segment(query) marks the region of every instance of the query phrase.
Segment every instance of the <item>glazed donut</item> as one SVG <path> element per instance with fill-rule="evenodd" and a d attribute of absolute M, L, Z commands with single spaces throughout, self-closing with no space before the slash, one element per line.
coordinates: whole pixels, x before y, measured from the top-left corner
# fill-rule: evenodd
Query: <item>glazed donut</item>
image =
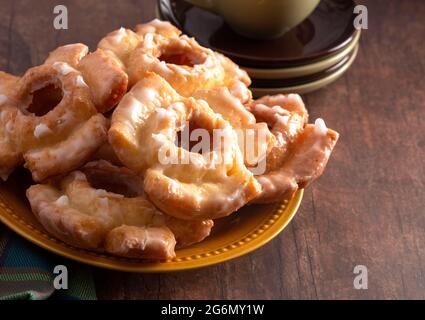
<path fill-rule="evenodd" d="M 254 101 L 246 106 L 249 111 L 254 115 L 257 121 L 267 123 L 272 133 L 275 137 L 275 143 L 273 147 L 267 155 L 266 166 L 268 172 L 278 169 L 286 155 L 288 147 L 296 138 L 303 129 L 308 120 L 308 113 L 300 96 L 296 94 L 285 95 L 281 94 L 274 96 L 266 96 Z"/>
<path fill-rule="evenodd" d="M 213 111 L 222 115 L 225 120 L 227 120 L 238 133 L 238 143 L 244 157 L 244 162 L 248 167 L 252 167 L 258 165 L 259 161 L 266 160 L 266 155 L 275 144 L 275 138 L 268 128 L 267 124 L 263 122 L 258 123 L 254 115 L 248 111 L 238 98 L 234 96 L 228 88 L 224 87 L 201 90 L 195 93 L 193 98 L 205 100 Z"/>
<path fill-rule="evenodd" d="M 135 49 L 130 55 L 128 61 L 127 70 L 131 87 L 140 80 L 146 72 L 150 71 L 155 73 L 167 80 L 178 93 L 184 96 L 189 96 L 201 88 L 212 88 L 220 85 L 224 82 L 225 76 L 224 69 L 219 62 L 215 54 L 210 50 L 202 47 L 192 38 L 186 36 L 182 36 L 178 38 L 163 39 L 155 45 L 142 45 Z M 145 35 L 146 40 L 149 35 Z"/>
<path fill-rule="evenodd" d="M 338 139 L 338 133 L 327 128 L 322 119 L 317 120 L 315 125 L 306 125 L 308 118 L 308 113 L 300 96 L 296 94 L 267 96 L 256 100 L 246 106 L 249 111 L 255 116 L 258 121 L 267 123 L 276 139 L 272 149 L 268 152 L 266 160 L 266 173 L 255 177 L 262 187 L 261 194 L 252 202 L 256 203 L 270 203 L 278 201 L 293 194 L 299 188 L 305 187 L 321 174 Z"/>
<path fill-rule="evenodd" d="M 215 52 L 216 57 L 222 66 L 224 70 L 225 74 L 225 80 L 223 84 L 228 87 L 233 96 L 237 97 L 241 102 L 245 104 L 249 103 L 252 99 L 252 94 L 248 87 L 251 83 L 251 80 L 246 71 L 243 70 L 236 64 L 231 60 L 222 54 Z"/>
<path fill-rule="evenodd" d="M 49 53 L 48 57 L 45 61 L 45 64 L 53 64 L 56 62 L 62 62 L 66 63 L 72 67 L 72 68 L 77 69 L 80 62 L 89 52 L 89 48 L 85 45 L 81 43 L 77 43 L 75 44 L 71 44 L 62 46 L 57 48 Z"/>
<path fill-rule="evenodd" d="M 162 213 L 153 206 L 146 198 L 144 194 L 143 178 L 136 175 L 128 169 L 115 166 L 104 160 L 89 162 L 81 170 L 94 187 L 105 188 L 118 194 L 122 194 L 128 197 L 140 197 L 144 200 L 145 207 L 151 208 L 142 212 L 135 211 L 134 215 L 139 215 L 145 218 L 145 224 L 157 227 L 166 226 L 172 231 L 176 239 L 178 247 L 184 247 L 201 241 L 209 235 L 214 224 L 212 220 L 190 221 L 178 219 Z"/>
<path fill-rule="evenodd" d="M 125 70 L 129 56 L 143 40 L 142 36 L 129 29 L 121 28 L 110 33 L 105 37 L 98 43 L 98 48 L 103 50 L 105 53 L 119 61 L 121 68 Z"/>
<path fill-rule="evenodd" d="M 195 39 L 182 35 L 180 30 L 168 23 L 156 19 L 148 23 L 136 25 L 136 33 L 128 29 L 121 28 L 109 34 L 99 42 L 98 47 L 121 62 L 121 66 L 128 74 L 130 87 L 136 84 L 143 76 L 148 71 L 159 74 L 169 82 L 179 94 L 188 97 L 198 90 L 204 88 L 211 88 L 219 86 L 229 87 L 234 95 L 238 97 L 242 102 L 247 103 L 252 97 L 251 93 L 247 88 L 251 82 L 247 73 L 241 69 L 229 59 L 220 54 L 199 45 Z"/>
<path fill-rule="evenodd" d="M 92 103 L 90 90 L 85 83 L 81 74 L 66 63 L 56 63 L 52 65 L 43 65 L 29 69 L 19 81 L 18 85 L 17 98 L 19 110 L 13 124 L 13 141 L 19 151 L 23 153 L 26 167 L 31 171 L 34 181 L 41 181 L 48 177 L 68 172 L 77 168 L 86 162 L 106 140 L 108 122 L 96 109 Z"/>
<path fill-rule="evenodd" d="M 93 53 L 88 53 L 88 47 L 82 44 L 72 44 L 60 47 L 50 53 L 48 58 L 46 59 L 45 64 L 54 64 L 58 62 L 62 62 L 66 63 L 76 70 L 80 71 L 91 92 L 94 105 L 99 112 L 104 113 L 115 107 L 127 90 L 128 82 L 128 77 L 120 64 L 119 60 L 105 53 L 103 50 L 99 49 Z"/>
<path fill-rule="evenodd" d="M 153 21 L 143 24 L 136 25 L 136 32 L 129 29 L 121 28 L 110 33 L 99 42 L 98 47 L 99 48 L 105 51 L 105 53 L 119 60 L 124 70 L 127 65 L 130 54 L 139 46 L 150 47 L 160 40 L 157 38 L 177 38 L 182 32 L 168 22 L 161 21 L 155 18 Z"/>
<path fill-rule="evenodd" d="M 143 24 L 136 25 L 136 32 L 129 29 L 121 28 L 110 33 L 99 42 L 98 48 L 103 50 L 107 54 L 120 61 L 120 65 L 124 70 L 128 64 L 128 60 L 130 55 L 137 47 L 141 46 L 147 48 L 154 46 L 159 41 L 164 38 L 178 37 L 182 32 L 167 22 L 161 21 L 155 18 L 153 21 Z"/>
<path fill-rule="evenodd" d="M 144 127 L 147 120 L 156 108 L 160 108 L 164 105 L 170 104 L 174 101 L 178 101 L 181 97 L 173 90 L 172 90 L 166 81 L 156 75 L 151 73 L 144 78 L 125 95 L 115 110 L 112 116 L 111 127 L 108 133 L 109 142 L 113 148 L 117 156 L 124 165 L 136 172 L 144 172 L 148 166 L 143 159 L 141 152 L 141 148 L 149 147 L 141 144 L 139 138 L 141 129 Z"/>
<path fill-rule="evenodd" d="M 328 129 L 322 119 L 317 119 L 314 125 L 308 124 L 296 138 L 292 145 L 289 148 L 286 158 L 278 169 L 257 177 L 257 181 L 261 184 L 262 188 L 260 196 L 253 201 L 256 203 L 270 203 L 278 201 L 293 194 L 299 188 L 304 188 L 321 175 L 327 163 L 331 153 L 339 137 L 338 133 L 330 129 Z"/>
<path fill-rule="evenodd" d="M 109 232 L 105 240 L 105 247 L 106 251 L 112 254 L 125 257 L 161 260 L 171 259 L 175 257 L 174 249 L 176 244 L 176 241 L 172 232 L 166 227 L 139 227 L 123 225 L 122 226 L 115 228 Z"/>
<path fill-rule="evenodd" d="M 246 82 L 243 82 L 239 80 L 236 80 L 229 83 L 229 89 L 231 94 L 238 99 L 241 103 L 245 104 L 249 103 L 252 99 L 252 93 L 248 88 L 246 84 Z"/>
<path fill-rule="evenodd" d="M 162 21 L 158 19 L 155 19 L 147 23 L 137 25 L 135 29 L 137 34 L 144 36 L 150 34 L 159 35 L 166 38 L 176 38 L 180 36 L 182 32 L 177 28 L 170 23 L 166 21 Z"/>
<path fill-rule="evenodd" d="M 19 165 L 22 160 L 22 156 L 14 144 L 12 139 L 13 125 L 17 114 L 16 103 L 16 89 L 19 78 L 3 72 L 0 72 L 0 178 L 6 181 L 11 172 Z"/>
<path fill-rule="evenodd" d="M 100 49 L 85 56 L 78 65 L 78 69 L 82 74 L 92 93 L 93 101 L 98 111 L 104 113 L 116 106 L 127 91 L 128 83 L 128 77 L 117 61 L 106 54 Z"/>
<path fill-rule="evenodd" d="M 176 242 L 176 238 L 171 230 L 176 219 L 162 215 L 143 195 L 143 180 L 125 168 L 118 168 L 104 161 L 90 163 L 80 171 L 75 171 L 59 182 L 60 186 L 56 187 L 48 185 L 36 185 L 28 188 L 27 195 L 32 208 L 37 217 L 47 231 L 67 243 L 80 247 L 90 249 L 104 249 L 108 252 L 120 256 L 155 259 L 166 259 L 175 257 L 174 249 Z M 208 235 L 213 224 L 208 222 L 204 225 L 198 222 L 197 228 L 198 242 Z M 186 243 L 194 239 L 194 235 L 186 234 L 182 236 Z"/>
<path fill-rule="evenodd" d="M 27 191 L 27 196 L 33 212 L 39 221 L 48 232 L 68 244 L 85 249 L 101 249 L 105 242 L 106 250 L 116 255 L 157 259 L 174 257 L 175 238 L 168 228 L 136 228 L 141 230 L 136 236 L 128 233 L 122 234 L 123 229 L 119 229 L 114 232 L 109 218 L 103 218 L 101 211 L 105 210 L 105 204 L 109 204 L 114 195 L 107 194 L 103 199 L 90 192 L 91 205 L 81 210 L 77 207 L 64 192 L 49 185 L 38 184 L 30 187 Z M 75 190 L 81 189 L 86 192 L 91 191 L 86 185 L 84 178 L 79 182 L 78 175 L 72 174 L 70 178 L 69 187 Z M 125 228 L 129 226 L 121 225 Z M 87 193 L 86 198 L 90 197 Z"/>
<path fill-rule="evenodd" d="M 0 178 L 5 181 L 7 180 L 9 176 L 16 167 L 21 163 L 22 159 L 22 155 L 16 148 L 12 141 L 11 133 L 13 129 L 13 123 L 16 116 L 16 109 L 15 111 L 8 108 L 0 109 Z"/>
<path fill-rule="evenodd" d="M 145 176 L 144 184 L 146 193 L 154 204 L 164 212 L 181 219 L 196 220 L 219 218 L 234 212 L 256 196 L 261 191 L 252 174 L 244 165 L 243 158 L 238 146 L 236 135 L 229 123 L 220 115 L 213 112 L 205 101 L 181 97 L 162 77 L 148 72 L 121 101 L 113 115 L 109 136 L 109 140 L 120 160 L 129 168 Z M 213 148 L 202 149 L 202 154 L 189 151 L 183 146 L 177 146 L 174 140 L 187 122 L 193 128 L 203 128 L 206 133 L 219 132 L 225 143 L 213 144 Z M 176 157 L 167 163 L 168 154 Z"/>
<path fill-rule="evenodd" d="M 16 93 L 17 88 L 17 84 L 19 80 L 19 77 L 0 71 L 0 109 L 5 105 L 12 102 L 13 103 Z"/>

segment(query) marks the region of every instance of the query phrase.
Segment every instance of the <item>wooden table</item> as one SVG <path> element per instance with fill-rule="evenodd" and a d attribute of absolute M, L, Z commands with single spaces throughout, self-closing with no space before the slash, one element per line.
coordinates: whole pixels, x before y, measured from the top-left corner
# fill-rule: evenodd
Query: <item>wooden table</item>
<path fill-rule="evenodd" d="M 291 224 L 268 245 L 244 257 L 216 266 L 188 272 L 164 274 L 131 274 L 94 269 L 98 298 L 119 299 L 266 299 L 362 299 L 425 298 L 425 84 L 425 40 L 425 2 L 421 0 L 398 1 L 394 0 L 361 1 L 369 8 L 369 29 L 363 33 L 359 55 L 353 67 L 337 82 L 322 90 L 305 96 L 312 120 L 319 116 L 326 119 L 328 125 L 340 132 L 341 137 L 324 176 L 306 191 L 300 210 Z M 41 63 L 49 51 L 61 44 L 84 42 L 94 48 L 100 38 L 108 32 L 122 26 L 130 27 L 154 17 L 154 1 L 130 0 L 118 1 L 62 0 L 69 10 L 69 30 L 53 30 L 53 7 L 59 2 L 51 0 L 0 0 L 0 69 L 15 73 L 21 73 L 31 66 Z M 356 265 L 366 265 L 369 278 L 367 290 L 356 290 L 353 286 L 353 270 Z"/>

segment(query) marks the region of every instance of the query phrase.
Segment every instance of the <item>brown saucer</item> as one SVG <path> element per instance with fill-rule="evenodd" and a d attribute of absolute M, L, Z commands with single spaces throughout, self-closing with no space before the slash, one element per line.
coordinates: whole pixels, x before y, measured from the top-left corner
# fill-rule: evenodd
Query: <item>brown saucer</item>
<path fill-rule="evenodd" d="M 287 87 L 298 86 L 304 84 L 313 82 L 328 76 L 336 72 L 346 64 L 357 50 L 353 50 L 338 62 L 332 66 L 324 70 L 310 75 L 293 78 L 279 79 L 258 79 L 252 78 L 252 86 L 258 88 L 266 88 Z"/>
<path fill-rule="evenodd" d="M 318 79 L 317 80 L 304 83 L 297 85 L 278 87 L 256 87 L 252 86 L 250 88 L 255 98 L 257 98 L 266 95 L 274 95 L 284 93 L 296 93 L 303 94 L 311 92 L 317 90 L 330 84 L 335 81 L 340 77 L 348 70 L 355 60 L 358 52 L 359 46 L 357 45 L 354 49 L 350 57 L 347 62 L 338 68 L 333 72 Z"/>
<path fill-rule="evenodd" d="M 357 31 L 354 27 L 353 22 L 355 16 L 353 12 L 355 2 L 351 0 L 322 0 L 319 5 L 311 15 L 299 25 L 281 37 L 271 40 L 254 40 L 238 35 L 229 28 L 221 17 L 187 3 L 183 0 L 158 0 L 158 7 L 161 18 L 168 20 L 181 29 L 187 34 L 196 38 L 200 44 L 223 53 L 239 64 L 247 67 L 272 68 L 301 65 L 322 59 L 336 52 L 350 43 L 353 39 Z"/>

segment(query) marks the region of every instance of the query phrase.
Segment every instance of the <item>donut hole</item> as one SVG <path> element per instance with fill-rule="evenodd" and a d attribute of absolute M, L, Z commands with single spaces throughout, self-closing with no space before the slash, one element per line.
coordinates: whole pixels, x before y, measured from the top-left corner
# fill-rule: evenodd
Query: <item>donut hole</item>
<path fill-rule="evenodd" d="M 163 49 L 158 59 L 168 64 L 172 64 L 190 67 L 194 67 L 196 65 L 202 64 L 205 62 L 206 58 L 200 53 L 192 50 L 182 49 L 181 48 L 177 49 L 172 46 Z"/>
<path fill-rule="evenodd" d="M 182 129 L 177 132 L 175 143 L 176 146 L 184 149 L 190 152 L 196 151 L 195 153 L 201 154 L 205 151 L 208 152 L 212 150 L 213 146 L 213 132 L 210 130 L 205 128 L 195 120 L 191 119 L 191 120 L 186 122 Z M 197 145 L 200 143 L 207 144 L 206 138 L 210 139 L 209 140 L 209 145 L 206 145 L 207 150 L 204 150 Z M 201 132 L 202 129 L 202 135 L 196 134 Z M 193 150 L 195 146 L 197 150 Z"/>
<path fill-rule="evenodd" d="M 36 116 L 43 116 L 53 109 L 62 101 L 63 97 L 63 93 L 61 87 L 53 83 L 51 83 L 41 88 L 31 92 L 31 99 L 30 103 L 26 109 L 30 113 L 34 114 Z"/>
<path fill-rule="evenodd" d="M 168 64 L 182 65 L 192 67 L 196 64 L 189 56 L 183 53 L 177 54 L 179 53 L 169 53 L 171 54 L 163 53 L 159 58 L 160 61 L 163 61 Z"/>
<path fill-rule="evenodd" d="M 135 181 L 136 178 L 132 175 L 127 174 L 111 173 L 106 172 L 102 170 L 89 169 L 91 170 L 83 170 L 87 178 L 88 183 L 95 189 L 100 189 L 109 192 L 121 195 L 127 198 L 133 198 L 138 196 L 143 193 L 143 181 Z"/>

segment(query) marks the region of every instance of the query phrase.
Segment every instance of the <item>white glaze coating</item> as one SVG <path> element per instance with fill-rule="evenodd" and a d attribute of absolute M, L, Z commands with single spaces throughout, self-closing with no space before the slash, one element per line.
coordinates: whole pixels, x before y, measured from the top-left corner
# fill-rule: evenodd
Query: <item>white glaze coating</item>
<path fill-rule="evenodd" d="M 13 121 L 8 121 L 5 126 L 6 131 L 9 133 L 13 133 L 14 125 L 13 126 Z"/>
<path fill-rule="evenodd" d="M 158 92 L 153 89 L 149 88 L 144 88 L 138 93 L 138 97 L 140 97 L 140 99 L 146 102 L 151 102 L 155 100 L 158 95 Z"/>
<path fill-rule="evenodd" d="M 108 196 L 108 192 L 106 190 L 102 189 L 96 189 L 95 194 L 97 195 L 95 196 L 102 197 L 106 197 Z"/>
<path fill-rule="evenodd" d="M 72 72 L 76 72 L 76 70 L 66 63 L 60 62 L 56 62 L 52 65 L 54 69 L 58 71 L 61 75 L 65 76 Z"/>
<path fill-rule="evenodd" d="M 154 44 L 154 34 L 152 33 L 146 33 L 143 40 L 143 46 L 147 49 L 149 49 L 153 48 Z"/>
<path fill-rule="evenodd" d="M 250 100 L 251 96 L 251 95 L 246 85 L 241 81 L 235 81 L 233 85 L 230 88 L 230 92 L 242 102 L 246 102 Z"/>
<path fill-rule="evenodd" d="M 81 75 L 78 75 L 75 80 L 76 85 L 82 87 L 88 87 L 87 83 L 86 83 Z"/>
<path fill-rule="evenodd" d="M 163 76 L 169 76 L 173 74 L 173 71 L 170 69 L 165 61 L 160 61 L 160 62 L 156 64 L 156 71 Z"/>
<path fill-rule="evenodd" d="M 70 203 L 69 200 L 68 196 L 64 195 L 60 196 L 55 202 L 56 205 L 57 203 L 57 205 L 62 207 L 65 206 L 69 206 Z"/>
<path fill-rule="evenodd" d="M 38 139 L 42 137 L 52 133 L 52 130 L 46 125 L 42 123 L 41 123 L 37 125 L 34 130 L 34 136 Z"/>
<path fill-rule="evenodd" d="M 114 35 L 110 37 L 110 40 L 117 43 L 121 42 L 125 36 L 125 28 L 121 27 L 120 29 L 116 31 Z"/>
<path fill-rule="evenodd" d="M 0 105 L 1 105 L 8 101 L 8 97 L 6 95 L 0 94 Z"/>
<path fill-rule="evenodd" d="M 323 135 L 323 136 L 327 134 L 328 130 L 328 129 L 323 119 L 319 118 L 315 120 L 315 132 L 319 135 Z"/>
<path fill-rule="evenodd" d="M 74 180 L 79 181 L 84 181 L 86 180 L 86 176 L 80 171 L 77 171 L 73 172 L 73 174 Z"/>
<path fill-rule="evenodd" d="M 99 201 L 100 204 L 103 208 L 108 209 L 109 207 L 109 201 L 107 197 L 103 198 L 100 198 Z"/>

